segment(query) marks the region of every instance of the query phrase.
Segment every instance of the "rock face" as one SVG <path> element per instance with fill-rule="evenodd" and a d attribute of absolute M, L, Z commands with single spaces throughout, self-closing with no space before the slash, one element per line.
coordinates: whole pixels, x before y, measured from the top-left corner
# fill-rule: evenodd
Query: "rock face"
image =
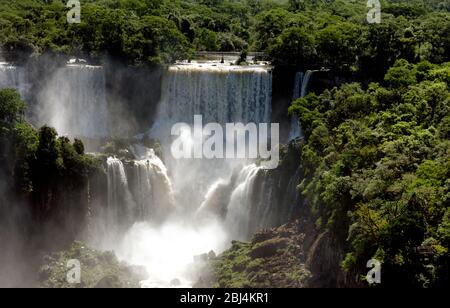
<path fill-rule="evenodd" d="M 301 288 L 346 287 L 360 287 L 351 283 L 351 279 L 342 270 L 339 263 L 343 256 L 343 249 L 330 232 L 317 233 L 313 227 L 306 235 L 304 231 L 304 225 L 300 220 L 274 229 L 258 232 L 249 243 L 233 241 L 231 248 L 217 258 L 213 258 L 203 270 L 203 275 L 199 280 L 195 287 L 246 288 Z"/>
<path fill-rule="evenodd" d="M 342 243 L 336 239 L 329 231 L 320 234 L 314 237 L 311 236 L 311 240 L 315 239 L 310 247 L 308 247 L 308 255 L 306 263 L 307 268 L 313 273 L 313 277 L 309 282 L 309 287 L 317 288 L 328 287 L 359 287 L 355 285 L 350 284 L 351 279 L 348 279 L 348 275 L 343 272 L 338 261 L 344 259 Z"/>
<path fill-rule="evenodd" d="M 39 273 L 40 286 L 46 288 L 137 288 L 141 286 L 139 282 L 148 278 L 143 268 L 133 267 L 118 261 L 113 252 L 101 252 L 90 249 L 80 242 L 75 242 L 68 250 L 59 252 L 44 256 L 42 264 Z M 80 283 L 68 283 L 67 275 L 73 267 L 67 266 L 70 259 L 79 261 L 81 270 Z"/>
<path fill-rule="evenodd" d="M 303 245 L 304 235 L 299 232 L 298 223 L 293 223 L 274 229 L 260 232 L 255 235 L 250 243 L 237 242 L 233 242 L 232 248 L 211 262 L 213 276 L 203 277 L 197 286 L 212 286 L 224 288 L 239 288 L 243 287 L 254 288 L 300 288 L 306 286 L 311 276 L 310 272 L 306 269 L 305 265 L 306 257 L 303 250 Z"/>

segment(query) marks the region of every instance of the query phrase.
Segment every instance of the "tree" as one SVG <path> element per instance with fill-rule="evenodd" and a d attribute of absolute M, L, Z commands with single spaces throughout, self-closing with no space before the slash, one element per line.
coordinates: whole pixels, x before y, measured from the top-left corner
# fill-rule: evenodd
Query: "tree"
<path fill-rule="evenodd" d="M 256 49 L 261 50 L 266 50 L 271 44 L 283 31 L 287 27 L 290 14 L 289 12 L 283 9 L 278 8 L 264 12 L 257 16 L 255 24 L 256 40 Z"/>
<path fill-rule="evenodd" d="M 306 7 L 305 1 L 303 0 L 289 0 L 289 8 L 290 10 L 295 11 L 304 10 Z"/>
<path fill-rule="evenodd" d="M 361 44 L 361 36 L 364 30 L 363 26 L 348 22 L 337 22 L 328 26 L 319 31 L 316 36 L 316 45 L 319 62 L 326 66 L 332 66 L 333 69 L 341 71 L 345 69 L 348 70 L 352 68 L 356 68 L 358 64 L 358 56 L 361 52 L 360 48 Z"/>
<path fill-rule="evenodd" d="M 313 37 L 308 34 L 303 28 L 297 27 L 293 27 L 285 30 L 282 33 L 269 48 L 269 54 L 274 58 L 277 63 L 287 63 L 299 66 L 307 66 L 308 63 L 314 63 L 316 58 L 316 51 Z"/>
<path fill-rule="evenodd" d="M 410 64 L 405 60 L 398 60 L 392 68 L 390 68 L 385 77 L 385 79 L 393 88 L 407 87 L 416 83 L 416 76 L 414 70 L 414 66 Z"/>
<path fill-rule="evenodd" d="M 74 142 L 73 146 L 74 146 L 75 151 L 80 155 L 84 155 L 85 151 L 84 145 L 82 141 L 78 139 L 75 139 Z"/>
<path fill-rule="evenodd" d="M 22 100 L 17 90 L 13 89 L 4 89 L 0 91 L 0 121 L 5 124 L 11 124 L 17 121 L 21 120 L 22 117 L 25 110 L 26 104 Z"/>
<path fill-rule="evenodd" d="M 37 170 L 34 172 L 36 176 L 43 177 L 48 177 L 49 173 L 51 176 L 58 169 L 58 165 L 61 165 L 61 161 L 57 161 L 60 156 L 60 149 L 57 140 L 57 133 L 55 129 L 48 126 L 43 126 L 39 131 L 39 143 L 37 148 L 36 157 L 36 164 Z"/>
<path fill-rule="evenodd" d="M 206 51 L 217 51 L 219 48 L 218 39 L 216 33 L 210 30 L 204 28 L 200 28 L 195 31 L 195 34 L 194 45 L 197 50 Z"/>
<path fill-rule="evenodd" d="M 305 133 L 305 144 L 302 150 L 302 166 L 306 175 L 299 187 L 310 204 L 312 215 L 321 231 L 331 233 L 344 248 L 342 254 L 347 256 L 337 262 L 339 267 L 342 263 L 349 279 L 360 273 L 369 259 L 375 258 L 383 263 L 383 286 L 388 287 L 398 285 L 413 287 L 447 286 L 450 255 L 447 232 L 450 189 L 449 180 L 450 172 L 448 107 L 450 103 L 450 90 L 447 83 L 441 81 L 447 65 L 435 65 L 425 62 L 414 65 L 405 60 L 399 60 L 386 74 L 386 86 L 372 84 L 366 89 L 357 84 L 350 84 L 325 92 L 318 96 L 312 94 L 295 102 L 291 110 L 298 115 Z M 357 281 L 363 287 L 365 282 Z"/>

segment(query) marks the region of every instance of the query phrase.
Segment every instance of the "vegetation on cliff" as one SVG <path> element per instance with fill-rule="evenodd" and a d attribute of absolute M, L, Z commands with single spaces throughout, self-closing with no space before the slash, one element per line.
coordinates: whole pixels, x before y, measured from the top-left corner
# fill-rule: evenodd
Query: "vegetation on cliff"
<path fill-rule="evenodd" d="M 333 74 L 365 82 L 346 84 L 318 95 L 312 94 L 295 102 L 290 112 L 298 116 L 305 133 L 305 143 L 301 151 L 302 180 L 299 186 L 311 219 L 315 226 L 314 234 L 326 234 L 343 256 L 334 262 L 347 273 L 349 285 L 363 286 L 367 260 L 375 258 L 383 262 L 383 286 L 442 287 L 449 285 L 450 259 L 450 67 L 450 8 L 446 1 L 382 1 L 382 24 L 368 24 L 366 1 L 264 0 L 90 0 L 82 2 L 81 24 L 67 24 L 65 1 L 21 0 L 0 0 L 0 45 L 7 60 L 24 60 L 46 52 L 80 56 L 100 61 L 107 55 L 131 65 L 166 63 L 191 57 L 194 51 L 240 51 L 244 56 L 247 50 L 265 51 L 276 65 L 290 65 L 299 70 L 324 67 L 332 69 Z M 52 231 L 52 240 L 67 243 L 82 228 L 84 219 L 88 214 L 89 195 L 86 190 L 90 176 L 102 170 L 97 159 L 85 154 L 82 142 L 58 136 L 55 129 L 45 126 L 37 130 L 24 120 L 25 104 L 15 90 L 7 89 L 0 92 L 0 238 L 9 238 L 3 229 L 12 223 L 28 236 Z M 251 243 L 236 243 L 215 262 L 217 287 L 297 287 L 307 285 L 309 277 L 301 233 L 290 233 L 282 228 L 257 234 Z M 63 286 L 62 270 L 56 264 L 80 252 L 79 244 L 76 249 L 48 259 L 50 267 L 43 269 L 44 286 Z M 106 270 L 102 269 L 84 282 L 84 286 L 94 286 Z M 105 145 L 105 153 L 120 153 L 121 146 L 113 142 Z M 113 275 L 122 272 L 114 259 L 105 261 L 114 268 Z M 105 256 L 90 257 L 94 252 L 87 251 L 86 260 L 101 259 Z M 116 277 L 108 280 L 115 285 Z"/>
<path fill-rule="evenodd" d="M 75 242 L 68 250 L 59 252 L 44 256 L 42 265 L 39 271 L 40 286 L 46 288 L 140 288 L 140 282 L 148 277 L 144 269 L 137 267 L 132 267 L 122 262 L 119 262 L 113 252 L 101 252 L 91 249 L 81 242 Z M 75 283 L 70 283 L 67 278 L 70 273 L 68 265 L 70 260 L 78 260 L 81 272 L 79 277 L 75 272 L 72 278 Z M 80 279 L 78 284 L 77 277 Z"/>
<path fill-rule="evenodd" d="M 307 286 L 308 279 L 310 278 L 310 272 L 305 268 L 306 255 L 303 249 L 303 245 L 304 235 L 299 232 L 298 224 L 294 223 L 271 230 L 262 231 L 253 236 L 253 240 L 249 243 L 239 242 L 235 241 L 230 249 L 215 259 L 210 261 L 213 270 L 209 280 L 204 278 L 200 280 L 199 286 L 213 286 L 223 288 L 298 288 Z"/>
<path fill-rule="evenodd" d="M 308 279 L 299 279 L 299 286 L 317 287 L 366 287 L 367 262 L 374 258 L 382 263 L 382 287 L 445 287 L 449 285 L 450 257 L 450 96 L 450 65 L 446 63 L 439 65 L 423 62 L 412 64 L 405 60 L 399 60 L 388 71 L 382 83 L 373 83 L 365 87 L 355 83 L 324 91 L 321 95 L 311 94 L 296 101 L 290 110 L 301 121 L 305 134 L 301 155 L 302 176 L 298 183 L 303 199 L 296 205 L 300 221 L 294 224 L 304 238 L 298 238 L 293 242 L 301 247 L 296 256 L 303 273 L 310 272 Z M 233 247 L 213 263 L 217 287 L 286 287 L 292 285 L 286 280 L 266 280 L 274 263 L 279 258 L 289 260 L 280 250 L 268 259 L 255 257 L 254 251 L 262 244 L 263 252 L 272 252 L 271 247 L 280 243 L 279 230 L 262 232 L 250 243 L 233 243 Z M 296 266 L 286 261 L 292 269 Z M 306 260 L 301 250 L 306 251 Z"/>
<path fill-rule="evenodd" d="M 39 236 L 48 227 L 54 231 L 54 243 L 65 240 L 74 236 L 83 228 L 88 212 L 89 195 L 87 191 L 87 184 L 90 176 L 97 172 L 102 172 L 100 162 L 93 157 L 85 154 L 83 143 L 76 139 L 72 142 L 66 137 L 59 137 L 54 129 L 46 126 L 37 130 L 24 119 L 26 104 L 22 101 L 19 93 L 12 89 L 2 89 L 0 93 L 0 157 L 1 191 L 0 198 L 1 204 L 0 211 L 1 217 L 11 217 L 8 213 L 15 212 L 19 213 L 17 222 L 28 235 Z M 5 221 L 2 226 L 8 225 Z"/>
<path fill-rule="evenodd" d="M 346 256 L 341 262 L 344 269 L 359 281 L 366 272 L 366 263 L 374 257 L 383 263 L 383 286 L 438 287 L 448 286 L 450 258 L 450 124 L 450 64 L 435 65 L 425 62 L 414 65 L 400 59 L 387 73 L 383 84 L 373 83 L 366 89 L 355 83 L 328 90 L 318 96 L 313 94 L 296 101 L 291 111 L 299 117 L 306 134 L 306 138 L 302 153 L 302 163 L 305 169 L 305 177 L 300 186 L 307 203 L 316 220 L 318 230 L 329 230 L 343 245 Z"/>

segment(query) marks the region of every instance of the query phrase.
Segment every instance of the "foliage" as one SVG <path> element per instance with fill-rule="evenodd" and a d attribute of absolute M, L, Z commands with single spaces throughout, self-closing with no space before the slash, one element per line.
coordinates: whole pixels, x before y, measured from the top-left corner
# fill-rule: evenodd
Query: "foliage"
<path fill-rule="evenodd" d="M 7 180 L 8 185 L 5 199 L 12 203 L 19 201 L 25 202 L 39 224 L 64 212 L 65 208 L 76 211 L 82 217 L 86 208 L 78 201 L 77 196 L 83 192 L 91 175 L 101 170 L 101 163 L 93 157 L 84 154 L 84 146 L 82 142 L 76 139 L 73 143 L 66 137 L 59 137 L 55 129 L 45 126 L 37 130 L 23 119 L 26 103 L 22 101 L 18 92 L 11 89 L 2 89 L 0 93 L 0 110 L 1 114 L 0 129 L 0 142 L 2 146 L 0 152 L 0 169 Z M 57 199 L 61 184 L 64 186 L 64 199 Z M 79 208 L 72 208 L 72 204 L 77 204 Z M 67 219 L 73 218 L 69 214 Z"/>
<path fill-rule="evenodd" d="M 366 1 L 326 0 L 87 0 L 82 2 L 81 24 L 67 24 L 65 1 L 21 0 L 0 0 L 0 46 L 6 59 L 19 61 L 47 52 L 88 58 L 99 61 L 109 56 L 132 65 L 169 63 L 191 57 L 194 51 L 235 51 L 241 54 L 240 64 L 248 51 L 265 51 L 276 65 L 293 65 L 298 69 L 331 68 L 334 75 L 360 81 L 365 85 L 351 83 L 297 100 L 289 112 L 299 116 L 306 138 L 301 152 L 305 178 L 300 187 L 309 203 L 318 228 L 327 229 L 344 244 L 346 256 L 341 261 L 344 268 L 353 278 L 366 271 L 366 261 L 375 257 L 383 262 L 383 284 L 389 286 L 409 286 L 418 287 L 447 286 L 450 258 L 450 91 L 450 37 L 450 8 L 445 0 L 383 0 L 382 24 L 368 24 Z M 63 217 L 68 211 L 85 214 L 77 195 L 85 186 L 90 176 L 100 168 L 96 159 L 85 154 L 82 142 L 58 136 L 55 129 L 45 126 L 37 130 L 24 120 L 25 104 L 13 89 L 0 90 L 0 175 L 7 179 L 0 201 L 5 202 L 20 196 L 39 221 Z M 269 279 L 272 268 L 264 268 L 260 258 L 253 258 L 257 250 L 281 244 L 276 241 L 250 244 L 236 243 L 223 257 L 219 270 L 219 284 L 226 286 L 274 285 Z M 296 267 L 284 282 L 303 277 L 303 268 Z M 120 145 L 114 142 L 104 146 L 109 153 L 120 152 Z M 67 199 L 57 199 L 62 185 Z"/>
<path fill-rule="evenodd" d="M 347 256 L 342 264 L 349 273 L 365 273 L 365 266 L 368 260 L 375 258 L 383 262 L 383 286 L 433 287 L 448 285 L 448 267 L 450 256 L 447 227 L 450 204 L 450 137 L 448 133 L 448 117 L 450 105 L 450 88 L 446 77 L 450 71 L 448 64 L 436 65 L 425 62 L 414 65 L 405 60 L 400 60 L 385 74 L 386 86 L 372 84 L 365 90 L 358 84 L 348 84 L 325 92 L 319 96 L 310 95 L 295 102 L 290 111 L 297 114 L 305 130 L 306 137 L 302 159 L 306 168 L 305 173 L 310 176 L 300 186 L 307 200 L 311 200 L 311 210 L 317 214 L 317 219 L 323 222 L 320 228 L 331 230 L 347 247 Z"/>
<path fill-rule="evenodd" d="M 447 10 L 432 5 L 426 6 L 420 3 L 385 1 L 382 6 L 382 22 L 378 24 L 368 24 L 366 19 L 367 9 L 363 1 L 289 1 L 289 6 L 263 11 L 255 17 L 253 29 L 255 49 L 267 51 L 276 64 L 284 64 L 295 65 L 305 69 L 312 67 L 330 67 L 337 73 L 347 74 L 367 80 L 380 80 L 397 59 L 402 58 L 415 63 L 425 60 L 435 63 L 449 61 L 450 49 L 448 30 L 450 26 L 450 17 Z"/>
<path fill-rule="evenodd" d="M 66 20 L 67 9 L 62 1 L 18 0 L 0 0 L 0 45 L 4 50 L 14 52 L 15 56 L 45 53 L 49 51 L 87 57 L 99 60 L 106 54 L 135 65 L 172 62 L 176 60 L 189 58 L 193 51 L 235 51 L 240 52 L 244 49 L 267 52 L 275 62 L 306 67 L 313 65 L 327 66 L 345 73 L 358 73 L 364 77 L 381 78 L 398 57 L 413 62 L 427 60 L 434 63 L 449 61 L 450 47 L 450 26 L 449 7 L 437 0 L 425 4 L 421 1 L 383 1 L 382 24 L 368 24 L 366 20 L 367 8 L 363 1 L 330 0 L 326 1 L 298 0 L 287 1 L 279 0 L 219 0 L 215 1 L 185 0 L 87 0 L 82 2 L 81 24 L 68 24 Z"/>
<path fill-rule="evenodd" d="M 304 264 L 304 253 L 301 248 L 304 236 L 297 231 L 297 224 L 293 223 L 275 229 L 258 232 L 250 243 L 238 242 L 233 242 L 232 247 L 214 260 L 212 262 L 215 279 L 209 282 L 217 287 L 228 288 L 271 288 L 275 287 L 294 288 L 305 287 L 311 276 Z"/>
<path fill-rule="evenodd" d="M 123 263 L 118 261 L 113 252 L 99 252 L 91 249 L 81 242 L 75 242 L 70 246 L 68 250 L 50 254 L 43 257 L 43 261 L 39 271 L 39 278 L 41 287 L 50 288 L 136 288 L 140 287 L 139 281 L 146 278 L 142 275 L 138 275 L 137 271 L 144 271 L 140 268 L 132 268 Z M 72 284 L 67 281 L 68 268 L 67 265 L 69 261 L 75 259 L 79 261 L 81 267 L 80 284 Z"/>

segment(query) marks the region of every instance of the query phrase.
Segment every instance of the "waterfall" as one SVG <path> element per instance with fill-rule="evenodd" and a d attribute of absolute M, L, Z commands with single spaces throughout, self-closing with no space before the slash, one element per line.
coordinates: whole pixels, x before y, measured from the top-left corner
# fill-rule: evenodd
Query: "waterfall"
<path fill-rule="evenodd" d="M 162 95 L 156 121 L 150 132 L 151 137 L 160 140 L 164 151 L 165 163 L 171 171 L 172 180 L 176 197 L 176 202 L 179 207 L 188 211 L 195 212 L 200 206 L 212 184 L 221 178 L 226 178 L 230 175 L 235 165 L 242 162 L 218 160 L 173 160 L 170 149 L 173 140 L 170 135 L 173 123 L 182 122 L 192 124 L 195 115 L 202 115 L 204 124 L 211 123 L 217 123 L 222 124 L 238 122 L 245 123 L 270 123 L 272 115 L 272 67 L 263 65 L 247 66 L 238 66 L 207 62 L 208 63 L 186 63 L 173 65 L 169 67 L 163 78 L 162 89 Z"/>
<path fill-rule="evenodd" d="M 108 210 L 116 214 L 119 206 L 136 214 L 135 220 L 125 228 L 121 229 L 119 233 L 109 232 L 103 239 L 103 249 L 113 249 L 121 260 L 126 260 L 131 264 L 142 265 L 149 274 L 148 280 L 141 282 L 144 287 L 192 287 L 199 277 L 199 273 L 204 267 L 194 263 L 194 256 L 200 255 L 211 250 L 220 251 L 225 250 L 226 235 L 221 225 L 211 221 L 198 225 L 186 218 L 177 216 L 167 217 L 173 209 L 173 197 L 172 186 L 168 176 L 166 167 L 153 150 L 135 144 L 131 149 L 137 160 L 126 162 L 113 158 L 108 158 Z M 130 198 L 134 198 L 134 202 L 129 202 Z M 135 205 L 130 208 L 127 204 Z"/>
<path fill-rule="evenodd" d="M 292 99 L 295 100 L 301 97 L 301 94 L 303 89 L 303 85 L 304 73 L 302 72 L 297 72 L 295 76 L 295 80 L 293 94 Z"/>
<path fill-rule="evenodd" d="M 297 72 L 295 76 L 294 88 L 293 93 L 292 100 L 293 102 L 299 98 L 300 98 L 303 91 L 303 87 L 304 73 L 302 72 Z M 299 122 L 297 116 L 293 115 L 291 119 L 291 129 L 289 137 L 289 141 L 292 141 L 297 139 L 301 137 L 302 133 L 301 131 L 301 127 Z"/>
<path fill-rule="evenodd" d="M 295 77 L 295 81 L 293 95 L 292 100 L 293 102 L 299 98 L 305 97 L 308 93 L 308 88 L 310 80 L 315 71 L 308 70 L 306 73 L 301 72 L 297 72 Z M 297 117 L 294 115 L 291 121 L 291 129 L 289 137 L 289 141 L 300 139 L 303 137 L 302 129 Z"/>
<path fill-rule="evenodd" d="M 254 164 L 236 168 L 229 180 L 220 179 L 211 186 L 196 216 L 200 223 L 214 219 L 219 219 L 225 221 L 226 228 L 230 233 L 231 239 L 248 240 L 254 233 L 264 229 L 268 229 L 279 226 L 289 221 L 299 213 L 301 202 L 301 195 L 298 186 L 303 176 L 302 167 L 299 167 L 300 157 L 297 149 L 291 150 L 289 156 L 285 157 L 281 166 L 274 170 L 267 170 Z"/>
<path fill-rule="evenodd" d="M 85 137 L 104 137 L 108 136 L 108 108 L 106 100 L 104 71 L 102 67 L 85 65 L 72 64 L 58 69 L 51 77 L 38 96 L 38 121 L 40 125 L 47 124 L 57 129 L 60 134 L 72 136 Z"/>
<path fill-rule="evenodd" d="M 153 188 L 151 184 L 152 182 L 152 166 L 148 163 L 144 161 L 139 161 L 134 163 L 135 165 L 134 172 L 134 176 L 136 179 L 135 191 L 138 214 L 137 213 L 138 217 L 146 219 L 150 217 L 151 207 L 152 202 L 153 198 Z"/>
<path fill-rule="evenodd" d="M 172 122 L 184 122 L 191 123 L 195 115 L 202 114 L 205 122 L 226 123 L 232 122 L 255 123 L 269 123 L 271 118 L 272 74 L 270 68 L 263 66 L 253 66 L 247 67 L 204 64 L 179 64 L 171 66 L 165 76 L 163 83 L 163 96 L 160 108 L 160 119 L 166 120 L 168 119 Z"/>
<path fill-rule="evenodd" d="M 315 72 L 315 71 L 308 70 L 304 76 L 303 79 L 301 89 L 301 96 L 299 97 L 305 97 L 308 93 L 308 88 L 310 80 L 312 76 Z"/>
<path fill-rule="evenodd" d="M 114 228 L 122 226 L 126 226 L 132 222 L 136 206 L 132 197 L 129 187 L 124 165 L 121 160 L 111 157 L 107 158 L 107 173 L 108 195 L 106 214 L 106 224 L 107 228 Z"/>
<path fill-rule="evenodd" d="M 197 211 L 196 216 L 197 219 L 209 219 L 217 217 L 222 221 L 226 216 L 228 204 L 234 187 L 230 182 L 222 179 L 219 179 L 211 186 L 205 196 L 205 199 Z"/>
<path fill-rule="evenodd" d="M 141 146 L 134 146 L 135 152 L 144 152 L 144 155 L 138 155 L 139 159 L 133 162 L 133 177 L 129 180 L 131 189 L 137 208 L 137 220 L 144 221 L 153 221 L 160 222 L 166 219 L 174 210 L 174 203 L 172 185 L 167 173 L 167 169 L 159 157 L 155 155 L 154 150 L 145 148 Z"/>
<path fill-rule="evenodd" d="M 261 168 L 253 164 L 247 166 L 240 172 L 236 182 L 235 188 L 231 195 L 230 202 L 227 207 L 227 212 L 225 220 L 225 224 L 230 232 L 233 239 L 240 240 L 246 240 L 250 235 L 251 229 L 250 231 L 251 218 L 256 219 L 258 218 L 251 215 L 252 211 L 254 188 L 255 190 L 255 180 Z"/>
<path fill-rule="evenodd" d="M 119 158 L 109 157 L 107 160 L 107 174 L 108 192 L 107 211 L 108 223 L 114 225 L 132 224 L 138 221 L 162 221 L 170 215 L 174 210 L 174 205 L 172 185 L 167 172 L 167 169 L 161 160 L 155 153 L 153 149 L 146 148 L 142 146 L 134 145 L 133 152 L 138 159 L 124 163 Z"/>
<path fill-rule="evenodd" d="M 247 240 L 256 229 L 272 222 L 268 216 L 278 208 L 273 202 L 264 202 L 264 189 L 273 196 L 269 198 L 274 201 L 277 190 L 270 190 L 270 181 L 266 181 L 265 170 L 248 160 L 215 160 L 199 159 L 175 160 L 170 153 L 172 124 L 178 122 L 192 123 L 195 115 L 202 115 L 204 124 L 213 122 L 223 124 L 233 122 L 271 123 L 272 77 L 271 68 L 266 66 L 254 66 L 242 67 L 229 65 L 197 64 L 179 64 L 169 67 L 163 78 L 161 99 L 156 120 L 147 137 L 160 140 L 165 164 L 150 150 L 143 147 L 134 147 L 132 152 L 137 160 L 123 161 L 112 158 L 108 159 L 108 188 L 120 193 L 110 192 L 113 205 L 120 202 L 125 206 L 130 203 L 135 223 L 126 233 L 121 248 L 117 249 L 119 256 L 138 264 L 144 264 L 152 277 L 145 285 L 167 286 L 175 277 L 191 286 L 193 280 L 189 271 L 193 269 L 192 260 L 195 255 L 224 248 L 230 239 Z M 208 211 L 217 212 L 211 216 L 199 215 Z M 132 202 L 123 202 L 123 196 L 130 196 Z M 127 187 L 127 193 L 119 187 Z M 169 215 L 175 211 L 177 215 Z M 109 179 L 112 175 L 116 180 Z"/>
<path fill-rule="evenodd" d="M 5 88 L 13 88 L 18 90 L 23 97 L 25 97 L 26 93 L 25 75 L 22 68 L 9 64 L 5 62 L 0 62 L 0 89 Z"/>

